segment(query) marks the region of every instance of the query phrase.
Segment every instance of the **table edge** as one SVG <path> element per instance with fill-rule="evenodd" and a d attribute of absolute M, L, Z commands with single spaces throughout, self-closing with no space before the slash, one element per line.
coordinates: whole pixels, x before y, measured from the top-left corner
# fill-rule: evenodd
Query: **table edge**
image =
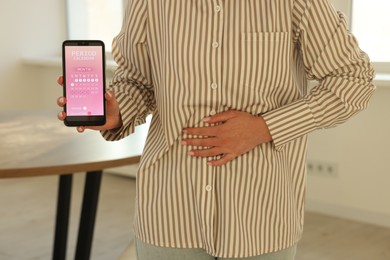
<path fill-rule="evenodd" d="M 74 164 L 62 165 L 48 166 L 42 167 L 20 168 L 4 169 L 0 169 L 0 179 L 5 178 L 11 178 L 32 177 L 52 175 L 57 175 L 72 174 L 78 172 L 85 172 L 101 170 L 134 164 L 139 163 L 141 155 L 124 158 L 106 161 L 101 161 L 95 162 Z"/>

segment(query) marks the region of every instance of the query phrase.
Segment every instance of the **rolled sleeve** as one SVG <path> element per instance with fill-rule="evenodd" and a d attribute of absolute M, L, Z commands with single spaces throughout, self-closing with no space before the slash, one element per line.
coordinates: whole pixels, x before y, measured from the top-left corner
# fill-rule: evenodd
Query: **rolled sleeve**
<path fill-rule="evenodd" d="M 111 81 L 109 89 L 115 92 L 123 124 L 120 128 L 101 132 L 102 136 L 107 140 L 112 141 L 121 139 L 134 132 L 136 126 L 145 123 L 148 115 L 153 113 L 156 107 L 154 88 L 152 81 L 150 59 L 146 44 L 147 9 L 145 1 L 138 0 L 129 2 L 126 10 L 127 14 L 120 33 L 113 39 L 112 55 L 118 66 Z"/>
<path fill-rule="evenodd" d="M 299 100 L 264 114 L 263 117 L 269 127 L 275 147 L 279 147 L 295 139 L 318 129 L 334 127 L 344 122 L 357 113 L 367 107 L 375 88 L 372 82 L 375 73 L 367 55 L 361 51 L 355 38 L 347 29 L 345 19 L 343 15 L 334 11 L 333 7 L 326 1 L 316 1 L 304 1 L 306 7 L 301 13 L 301 19 L 296 29 L 297 33 L 297 45 L 299 46 L 308 79 L 315 80 L 319 83 L 309 93 Z"/>

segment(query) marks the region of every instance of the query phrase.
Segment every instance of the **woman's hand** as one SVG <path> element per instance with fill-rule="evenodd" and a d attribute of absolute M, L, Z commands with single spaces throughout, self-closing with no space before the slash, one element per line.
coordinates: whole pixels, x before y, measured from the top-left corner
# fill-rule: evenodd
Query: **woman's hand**
<path fill-rule="evenodd" d="M 217 125 L 206 127 L 190 128 L 184 129 L 184 133 L 199 137 L 197 138 L 187 138 L 182 141 L 182 145 L 203 147 L 204 149 L 189 150 L 188 154 L 196 157 L 204 157 L 223 156 L 219 159 L 209 161 L 208 164 L 212 166 L 220 166 L 248 152 L 258 145 L 272 141 L 272 138 L 267 125 L 261 116 L 254 116 L 246 112 L 237 111 L 231 110 L 232 111 L 223 112 L 210 117 L 205 118 L 204 121 L 209 124 L 215 124 Z"/>
<path fill-rule="evenodd" d="M 102 126 L 78 126 L 77 131 L 81 133 L 85 131 L 85 129 L 98 130 L 111 130 L 122 126 L 122 121 L 119 109 L 119 106 L 115 96 L 114 92 L 109 91 L 105 93 L 106 105 L 106 124 Z M 62 96 L 57 99 L 57 103 L 59 107 L 64 107 L 66 103 L 66 98 Z M 58 113 L 58 120 L 64 121 L 66 117 L 66 112 L 62 111 Z M 63 78 L 64 77 L 60 76 L 56 82 L 61 86 L 63 86 Z"/>

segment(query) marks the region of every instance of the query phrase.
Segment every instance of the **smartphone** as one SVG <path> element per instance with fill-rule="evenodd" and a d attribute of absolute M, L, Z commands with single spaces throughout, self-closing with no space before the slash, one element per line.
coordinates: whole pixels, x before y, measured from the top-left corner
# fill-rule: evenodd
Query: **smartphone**
<path fill-rule="evenodd" d="M 62 48 L 63 82 L 64 95 L 66 98 L 66 103 L 64 110 L 67 116 L 64 122 L 66 126 L 95 126 L 104 125 L 106 121 L 105 106 L 105 100 L 104 96 L 105 92 L 105 47 L 103 42 L 98 40 L 67 40 L 63 42 Z"/>

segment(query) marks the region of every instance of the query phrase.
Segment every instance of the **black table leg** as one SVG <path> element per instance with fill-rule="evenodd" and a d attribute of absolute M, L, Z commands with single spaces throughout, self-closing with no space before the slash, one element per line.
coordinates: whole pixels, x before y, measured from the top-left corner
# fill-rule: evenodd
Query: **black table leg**
<path fill-rule="evenodd" d="M 79 231 L 75 256 L 75 260 L 86 260 L 90 259 L 95 220 L 96 216 L 99 195 L 101 179 L 102 175 L 102 171 L 96 171 L 94 172 L 87 172 L 85 184 L 83 202 L 81 214 L 79 227 Z"/>
<path fill-rule="evenodd" d="M 66 249 L 67 245 L 68 229 L 70 208 L 71 196 L 72 184 L 72 180 L 73 176 L 70 174 L 68 175 L 61 175 L 59 178 L 59 185 L 57 203 L 56 223 L 55 228 L 55 238 L 53 252 L 53 260 L 66 260 Z"/>

